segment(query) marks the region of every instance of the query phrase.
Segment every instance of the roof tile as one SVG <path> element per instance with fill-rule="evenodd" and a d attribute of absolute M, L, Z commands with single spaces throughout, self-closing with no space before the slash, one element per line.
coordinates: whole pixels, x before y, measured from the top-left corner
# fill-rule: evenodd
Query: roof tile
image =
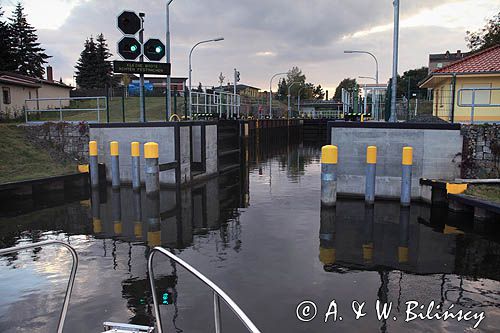
<path fill-rule="evenodd" d="M 500 72 L 500 44 L 484 50 L 452 63 L 444 67 L 433 72 L 432 74 L 445 73 L 470 73 L 493 72 Z"/>

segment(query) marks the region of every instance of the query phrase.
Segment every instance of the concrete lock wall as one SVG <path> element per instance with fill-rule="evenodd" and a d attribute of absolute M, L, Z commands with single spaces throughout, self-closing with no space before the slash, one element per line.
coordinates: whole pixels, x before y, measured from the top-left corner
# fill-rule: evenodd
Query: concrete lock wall
<path fill-rule="evenodd" d="M 377 197 L 399 198 L 401 193 L 402 155 L 402 149 L 406 146 L 413 147 L 412 190 L 411 197 L 417 200 L 426 196 L 419 183 L 420 178 L 441 179 L 452 180 L 460 177 L 460 158 L 462 150 L 462 138 L 459 127 L 454 125 L 412 125 L 406 124 L 405 129 L 399 124 L 370 125 L 366 123 L 359 125 L 355 123 L 348 124 L 330 123 L 331 143 L 339 147 L 338 176 L 338 192 L 342 194 L 355 195 L 364 195 L 365 188 L 366 150 L 368 146 L 373 145 L 377 146 L 376 193 Z"/>
<path fill-rule="evenodd" d="M 177 143 L 180 154 L 180 184 L 187 184 L 194 180 L 191 174 L 191 150 L 195 151 L 193 156 L 201 156 L 201 134 L 200 125 L 193 122 L 180 125 L 168 124 L 161 125 L 125 124 L 94 124 L 90 125 L 89 141 L 97 141 L 98 146 L 99 162 L 106 165 L 107 180 L 111 181 L 111 169 L 110 142 L 117 141 L 119 145 L 120 178 L 122 183 L 132 183 L 130 143 L 136 141 L 140 143 L 141 155 L 141 183 L 144 183 L 145 175 L 144 144 L 148 142 L 156 142 L 159 146 L 159 164 L 175 162 L 176 158 L 175 151 Z M 196 175 L 196 179 L 208 176 L 217 173 L 217 125 L 207 123 L 205 132 L 206 162 L 206 172 Z M 174 185 L 176 182 L 174 169 L 160 172 L 160 185 Z M 179 138 L 176 140 L 175 126 L 179 126 Z M 193 135 L 190 134 L 193 129 Z"/>

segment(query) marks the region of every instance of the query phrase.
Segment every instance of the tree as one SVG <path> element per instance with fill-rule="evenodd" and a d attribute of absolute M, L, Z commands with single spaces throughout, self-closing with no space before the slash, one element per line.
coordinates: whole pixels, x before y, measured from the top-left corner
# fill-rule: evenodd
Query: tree
<path fill-rule="evenodd" d="M 500 12 L 489 20 L 481 30 L 474 32 L 467 31 L 466 34 L 466 38 L 465 38 L 468 43 L 468 47 L 473 51 L 479 51 L 500 44 Z"/>
<path fill-rule="evenodd" d="M 318 100 L 323 100 L 325 96 L 325 92 L 324 92 L 322 87 L 320 86 L 322 85 L 319 85 L 315 87 L 314 88 L 312 91 L 312 98 Z"/>
<path fill-rule="evenodd" d="M 97 36 L 96 43 L 96 55 L 97 65 L 95 69 L 97 78 L 96 86 L 99 88 L 104 88 L 112 85 L 112 75 L 113 71 L 112 67 L 111 62 L 107 60 L 111 57 L 111 54 L 103 34 L 102 33 Z"/>
<path fill-rule="evenodd" d="M 20 73 L 26 75 L 39 78 L 43 78 L 45 72 L 44 65 L 50 57 L 44 53 L 44 49 L 40 47 L 36 31 L 27 21 L 23 6 L 19 3 L 18 3 L 10 20 L 10 27 L 12 39 L 12 47 L 11 47 L 14 59 L 15 70 Z"/>
<path fill-rule="evenodd" d="M 98 81 L 96 68 L 98 64 L 97 53 L 97 47 L 93 37 L 91 37 L 85 41 L 84 48 L 80 55 L 80 57 L 75 67 L 76 69 L 76 83 L 80 89 L 94 89 L 98 87 L 97 82 Z"/>
<path fill-rule="evenodd" d="M 340 101 L 342 97 L 342 88 L 344 88 L 346 90 L 351 90 L 355 88 L 356 84 L 357 84 L 356 79 L 347 78 L 342 80 L 336 89 L 335 93 L 332 99 Z"/>
<path fill-rule="evenodd" d="M 417 84 L 428 76 L 428 67 L 421 67 L 421 68 L 405 71 L 401 77 L 398 76 L 397 85 L 397 97 L 399 98 L 405 96 L 410 99 L 414 93 L 417 94 L 417 97 L 422 98 L 427 94 L 427 89 L 420 89 Z"/>
<path fill-rule="evenodd" d="M 279 80 L 277 95 L 276 99 L 281 100 L 283 100 L 282 101 L 287 99 L 288 89 L 288 87 L 287 82 L 285 78 L 283 78 Z"/>
<path fill-rule="evenodd" d="M 12 52 L 12 38 L 11 31 L 9 25 L 5 23 L 2 19 L 3 14 L 2 7 L 0 7 L 0 71 L 13 71 L 17 68 L 15 68 L 14 58 Z"/>

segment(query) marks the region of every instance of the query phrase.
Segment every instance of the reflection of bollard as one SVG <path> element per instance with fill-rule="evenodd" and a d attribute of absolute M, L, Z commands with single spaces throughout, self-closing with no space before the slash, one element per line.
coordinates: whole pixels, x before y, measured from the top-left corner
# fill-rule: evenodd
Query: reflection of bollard
<path fill-rule="evenodd" d="M 337 192 L 337 180 L 336 169 L 338 161 L 338 147 L 331 145 L 327 145 L 322 147 L 321 166 L 321 201 L 322 205 L 329 206 L 335 206 L 336 202 Z"/>
<path fill-rule="evenodd" d="M 149 195 L 154 194 L 159 192 L 159 169 L 158 160 L 159 156 L 158 149 L 158 144 L 153 142 L 149 142 L 144 145 L 145 169 L 145 176 L 146 194 Z"/>
<path fill-rule="evenodd" d="M 409 206 L 411 201 L 411 182 L 412 174 L 413 152 L 413 147 L 403 147 L 402 166 L 402 170 L 401 193 L 401 206 Z"/>
<path fill-rule="evenodd" d="M 139 192 L 135 192 L 133 193 L 134 199 L 134 230 L 134 234 L 137 239 L 141 239 L 142 237 L 142 210 L 141 197 L 141 193 Z"/>
<path fill-rule="evenodd" d="M 324 271 L 331 271 L 333 266 L 336 261 L 335 238 L 335 227 L 336 211 L 335 207 L 321 207 L 320 216 L 320 230 L 319 237 L 320 243 L 319 260 L 324 266 Z"/>
<path fill-rule="evenodd" d="M 363 258 L 366 263 L 373 263 L 373 235 L 374 213 L 374 206 L 372 205 L 365 206 L 363 233 L 364 231 L 362 248 L 363 254 Z"/>
<path fill-rule="evenodd" d="M 155 195 L 150 196 L 146 195 L 146 214 L 148 226 L 147 240 L 149 247 L 161 246 L 161 230 L 160 211 L 160 207 L 159 196 Z"/>
<path fill-rule="evenodd" d="M 367 161 L 366 172 L 365 195 L 365 203 L 370 205 L 374 204 L 375 198 L 375 186 L 376 174 L 377 152 L 377 146 L 369 146 L 367 149 Z"/>
<path fill-rule="evenodd" d="M 131 167 L 132 175 L 132 186 L 134 191 L 136 191 L 140 190 L 140 146 L 139 142 L 132 142 L 131 145 L 131 153 L 132 163 Z"/>
<path fill-rule="evenodd" d="M 110 143 L 110 145 L 111 165 L 112 181 L 112 187 L 115 188 L 119 188 L 120 186 L 120 180 L 119 159 L 119 143 L 115 141 L 114 141 Z"/>
<path fill-rule="evenodd" d="M 93 231 L 96 235 L 97 234 L 102 232 L 102 223 L 100 217 L 100 195 L 99 190 L 96 189 L 91 191 L 91 206 L 93 225 Z"/>
<path fill-rule="evenodd" d="M 91 187 L 95 188 L 99 186 L 99 177 L 98 156 L 98 151 L 97 142 L 95 141 L 90 141 L 89 144 L 89 164 L 91 183 Z"/>
<path fill-rule="evenodd" d="M 399 263 L 408 263 L 408 249 L 410 233 L 409 234 L 410 212 L 410 207 L 400 207 L 399 230 L 399 240 L 398 255 L 398 259 Z"/>
<path fill-rule="evenodd" d="M 115 235 L 118 236 L 122 234 L 122 226 L 121 205 L 121 192 L 119 188 L 117 189 L 112 190 L 111 196 L 112 204 L 112 208 L 111 206 L 112 212 L 113 226 Z"/>

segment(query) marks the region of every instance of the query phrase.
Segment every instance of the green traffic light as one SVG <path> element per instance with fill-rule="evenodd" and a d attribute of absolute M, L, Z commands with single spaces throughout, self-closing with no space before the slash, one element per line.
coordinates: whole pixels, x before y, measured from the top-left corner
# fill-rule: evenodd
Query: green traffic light
<path fill-rule="evenodd" d="M 155 52 L 158 54 L 162 52 L 163 48 L 161 46 L 157 46 L 155 49 Z"/>
<path fill-rule="evenodd" d="M 131 52 L 136 52 L 138 50 L 138 46 L 136 45 L 132 45 L 130 48 Z"/>

